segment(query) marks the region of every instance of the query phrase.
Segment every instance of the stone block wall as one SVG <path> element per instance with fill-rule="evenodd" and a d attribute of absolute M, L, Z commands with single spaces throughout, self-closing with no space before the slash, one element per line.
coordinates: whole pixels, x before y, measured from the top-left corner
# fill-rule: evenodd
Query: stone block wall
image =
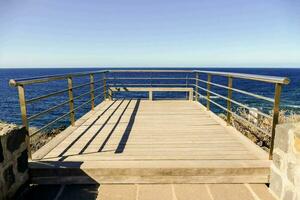
<path fill-rule="evenodd" d="M 276 126 L 276 134 L 274 143 L 273 162 L 271 169 L 270 184 L 270 189 L 276 194 L 279 199 L 286 200 L 300 200 L 300 123 L 296 123 L 292 124 L 284 124 Z"/>
<path fill-rule="evenodd" d="M 16 125 L 6 124 L 0 123 L 0 200 L 11 199 L 27 185 L 29 177 L 28 172 L 28 161 L 26 140 L 27 138 L 27 132 L 25 128 L 20 128 Z"/>

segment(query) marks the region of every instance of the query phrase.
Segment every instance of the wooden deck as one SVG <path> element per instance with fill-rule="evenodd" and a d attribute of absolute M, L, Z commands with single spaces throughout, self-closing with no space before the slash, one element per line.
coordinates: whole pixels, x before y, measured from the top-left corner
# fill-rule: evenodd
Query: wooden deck
<path fill-rule="evenodd" d="M 198 102 L 181 100 L 150 101 L 146 100 L 118 100 L 116 101 L 105 101 L 76 122 L 76 126 L 67 129 L 34 154 L 32 158 L 37 160 L 30 162 L 32 181 L 36 183 L 88 183 L 92 182 L 103 183 L 267 183 L 269 178 L 269 162 L 267 153 L 262 150 L 233 128 L 228 125 L 212 113 L 207 111 Z"/>

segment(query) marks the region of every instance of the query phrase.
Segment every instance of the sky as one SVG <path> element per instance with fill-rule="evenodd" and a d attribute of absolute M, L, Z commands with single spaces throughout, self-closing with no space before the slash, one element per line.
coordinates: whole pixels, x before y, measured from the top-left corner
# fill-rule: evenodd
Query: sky
<path fill-rule="evenodd" d="M 0 0 L 0 67 L 102 67 L 243 67 L 300 67 L 300 0 L 181 0 L 62 0 Z"/>

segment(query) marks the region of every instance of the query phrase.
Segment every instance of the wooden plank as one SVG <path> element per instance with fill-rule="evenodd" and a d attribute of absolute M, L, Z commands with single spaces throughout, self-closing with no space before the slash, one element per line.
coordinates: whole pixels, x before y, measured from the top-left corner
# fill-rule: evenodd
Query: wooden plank
<path fill-rule="evenodd" d="M 36 175 L 33 180 L 37 183 L 54 182 L 65 182 L 72 181 L 80 183 L 93 181 L 104 183 L 157 183 L 219 183 L 228 182 L 232 183 L 247 182 L 251 183 L 258 182 L 268 182 L 269 172 L 269 161 L 254 143 L 250 145 L 248 140 L 240 136 L 216 116 L 204 110 L 198 103 L 187 101 L 155 101 L 119 100 L 109 107 L 113 101 L 105 101 L 102 107 L 95 107 L 95 111 L 79 119 L 80 123 L 74 130 L 59 142 L 41 161 L 54 163 L 53 176 L 60 171 L 67 174 L 66 179 L 59 178 L 55 181 L 52 176 L 42 177 L 50 173 L 48 169 L 43 171 L 41 166 L 37 165 L 32 172 Z M 67 163 L 79 164 L 78 168 L 70 166 L 60 167 L 60 162 Z M 87 176 L 77 176 L 72 178 L 75 174 L 84 172 Z M 116 153 L 118 148 L 123 148 L 122 153 Z M 127 135 L 126 141 L 121 140 Z M 129 175 L 126 178 L 121 173 Z"/>

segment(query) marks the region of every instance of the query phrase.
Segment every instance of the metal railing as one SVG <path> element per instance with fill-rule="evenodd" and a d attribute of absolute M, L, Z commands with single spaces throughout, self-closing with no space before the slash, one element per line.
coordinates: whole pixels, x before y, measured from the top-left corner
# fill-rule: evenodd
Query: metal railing
<path fill-rule="evenodd" d="M 90 72 L 76 73 L 70 74 L 49 76 L 37 77 L 30 78 L 24 79 L 10 80 L 10 86 L 17 87 L 19 95 L 19 101 L 23 126 L 27 129 L 29 135 L 27 144 L 28 146 L 28 155 L 30 159 L 32 158 L 31 151 L 30 143 L 30 139 L 37 134 L 48 128 L 52 125 L 61 120 L 69 116 L 71 125 L 74 126 L 76 121 L 75 114 L 76 111 L 89 103 L 91 106 L 91 110 L 94 110 L 95 106 L 95 99 L 99 97 L 103 97 L 105 99 L 107 95 L 106 83 L 105 76 L 108 71 L 92 71 Z M 66 80 L 66 89 L 61 90 L 43 95 L 29 99 L 26 99 L 25 90 L 25 86 L 36 84 L 40 84 L 60 80 Z M 38 113 L 28 116 L 27 105 L 37 103 L 42 100 L 60 95 L 68 92 L 68 100 L 51 107 Z M 69 104 L 69 111 L 60 116 L 36 130 L 32 133 L 29 132 L 29 123 L 41 117 L 66 105 Z M 73 79 L 76 77 L 89 77 L 90 81 L 86 83 L 74 86 L 73 83 Z M 76 107 L 74 105 L 74 101 L 88 95 L 90 95 L 90 99 L 87 101 Z M 88 91 L 81 94 L 75 97 L 73 94 L 74 90 L 86 87 L 90 86 Z M 95 74 L 102 74 L 102 78 L 99 80 L 95 80 Z M 99 87 L 95 87 L 95 83 L 102 83 L 103 85 Z M 100 93 L 96 95 L 96 93 Z"/>
<path fill-rule="evenodd" d="M 271 142 L 270 147 L 269 158 L 272 159 L 274 143 L 275 131 L 276 126 L 279 121 L 279 112 L 280 100 L 282 85 L 289 84 L 290 80 L 288 78 L 284 77 L 266 76 L 249 74 L 233 73 L 220 72 L 195 70 L 196 75 L 195 80 L 196 81 L 194 86 L 196 87 L 195 92 L 197 96 L 201 96 L 199 90 L 205 91 L 208 94 L 204 98 L 207 100 L 206 103 L 207 110 L 210 110 L 210 102 L 225 111 L 227 114 L 226 120 L 228 125 L 230 125 L 231 116 L 233 115 L 237 118 L 250 125 L 259 131 L 271 137 Z M 275 84 L 274 98 L 270 98 L 265 96 L 256 94 L 246 91 L 234 88 L 233 87 L 233 79 L 243 79 L 262 82 Z M 252 110 L 262 116 L 272 120 L 271 133 L 252 123 L 246 119 L 240 116 L 236 113 L 232 111 L 232 104 L 234 104 L 250 111 Z M 273 110 L 272 115 L 263 112 L 252 108 L 242 103 L 232 99 L 232 91 L 246 95 L 269 102 L 273 104 Z M 218 84 L 212 82 L 212 76 L 221 76 L 227 78 L 228 83 L 227 86 Z M 227 97 L 211 91 L 211 85 L 227 90 Z M 212 94 L 227 101 L 227 108 L 214 101 L 210 97 L 211 93 Z M 207 74 L 207 81 L 199 79 L 199 74 Z M 207 87 L 205 88 L 199 86 L 199 82 L 205 83 Z"/>
<path fill-rule="evenodd" d="M 135 88 L 135 90 L 139 87 L 144 89 L 149 92 L 149 99 L 152 100 L 152 92 L 157 91 L 149 88 L 157 87 L 166 88 L 174 87 L 188 88 L 192 87 L 194 92 L 194 100 L 201 103 L 200 98 L 206 99 L 206 109 L 211 111 L 211 104 L 215 105 L 226 112 L 226 120 L 228 125 L 232 125 L 230 121 L 233 116 L 248 124 L 271 138 L 270 151 L 270 159 L 272 159 L 273 148 L 274 144 L 275 128 L 278 123 L 279 117 L 279 110 L 281 91 L 283 85 L 289 84 L 289 79 L 284 77 L 264 76 L 260 75 L 233 73 L 196 70 L 110 70 L 106 71 L 98 71 L 63 75 L 39 77 L 33 78 L 14 80 L 10 80 L 10 85 L 18 88 L 20 105 L 23 125 L 29 130 L 29 122 L 39 117 L 55 110 L 69 103 L 69 112 L 68 112 L 42 127 L 30 135 L 30 137 L 38 133 L 62 119 L 69 116 L 71 125 L 75 125 L 75 111 L 90 102 L 92 111 L 95 106 L 95 98 L 102 96 L 105 100 L 109 95 L 111 100 L 113 97 L 112 91 L 116 92 L 121 87 L 120 91 L 131 91 L 124 88 Z M 26 100 L 25 95 L 25 86 L 38 83 L 44 83 L 58 80 L 67 80 L 67 88 L 62 90 Z M 268 97 L 233 87 L 235 79 L 242 79 L 261 82 L 270 83 L 275 85 L 274 98 Z M 28 117 L 26 105 L 54 96 L 68 92 L 68 100 L 41 112 Z M 254 98 L 272 103 L 273 107 L 272 115 L 263 112 L 248 106 L 243 103 L 233 99 L 233 92 L 249 96 Z M 239 115 L 232 109 L 233 105 L 255 112 L 261 116 L 266 118 L 272 121 L 271 130 L 265 130 Z M 90 82 L 74 86 L 72 81 L 74 77 L 81 77 L 84 76 L 90 76 Z M 90 100 L 75 108 L 74 105 L 74 100 L 90 93 Z M 73 96 L 73 90 L 83 87 L 90 85 L 90 90 L 76 97 Z M 218 83 L 212 81 L 215 76 L 227 79 L 227 84 L 225 85 Z M 212 99 L 212 95 L 226 101 L 226 106 L 221 105 Z M 227 95 L 225 96 L 213 91 L 212 86 L 226 91 Z M 94 74 L 102 74 L 101 80 L 94 81 Z M 96 82 L 103 82 L 101 87 L 95 88 Z M 95 90 L 101 90 L 102 92 L 95 96 Z M 124 76 L 127 73 L 136 75 L 133 76 L 130 75 Z M 166 76 L 157 76 L 162 73 Z M 173 76 L 173 74 L 179 74 L 180 76 Z M 31 158 L 30 148 L 29 146 L 29 155 Z M 186 98 L 191 100 L 191 95 Z M 204 75 L 205 79 L 199 78 Z M 205 85 L 203 88 L 200 83 Z M 179 90 L 182 91 L 189 91 L 187 90 Z M 201 94 L 201 91 L 206 94 Z M 127 81 L 126 83 L 121 81 Z M 162 82 L 170 81 L 166 83 Z"/>

